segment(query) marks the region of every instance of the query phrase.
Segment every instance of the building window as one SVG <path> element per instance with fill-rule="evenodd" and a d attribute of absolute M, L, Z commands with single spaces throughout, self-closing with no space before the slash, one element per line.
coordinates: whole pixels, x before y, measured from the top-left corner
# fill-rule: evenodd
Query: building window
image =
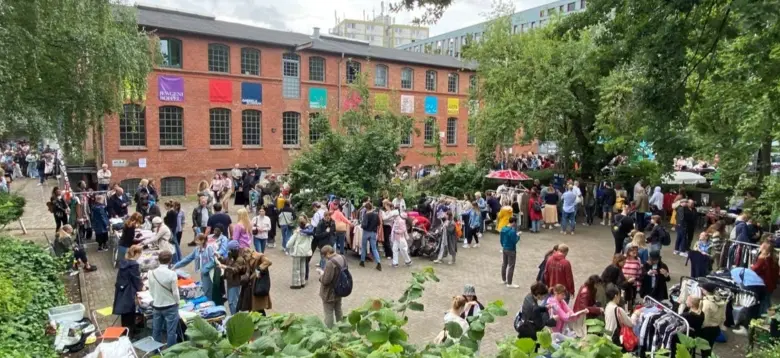
<path fill-rule="evenodd" d="M 547 21 L 543 20 L 540 20 L 539 25 L 541 28 L 545 23 Z"/>
<path fill-rule="evenodd" d="M 125 104 L 123 107 L 123 111 L 120 115 L 120 147 L 146 147 L 145 115 L 145 109 L 136 104 Z"/>
<path fill-rule="evenodd" d="M 300 114 L 296 112 L 284 112 L 283 115 L 282 131 L 283 141 L 283 146 L 299 146 L 299 132 Z"/>
<path fill-rule="evenodd" d="M 575 11 L 575 2 L 572 2 L 567 4 L 567 12 L 570 12 Z"/>
<path fill-rule="evenodd" d="M 210 146 L 231 146 L 231 113 L 229 109 L 219 108 L 209 109 L 210 119 L 209 123 L 210 129 Z"/>
<path fill-rule="evenodd" d="M 262 137 L 261 133 L 262 127 L 262 116 L 260 111 L 254 110 L 244 110 L 242 113 L 242 145 L 247 146 L 262 146 Z"/>
<path fill-rule="evenodd" d="M 124 192 L 128 194 L 129 197 L 133 197 L 137 189 L 140 184 L 141 178 L 132 178 L 128 179 L 122 180 L 119 184 L 121 188 L 123 188 Z"/>
<path fill-rule="evenodd" d="M 325 59 L 321 57 L 309 57 L 309 81 L 325 82 Z"/>
<path fill-rule="evenodd" d="M 183 110 L 181 107 L 169 106 L 164 106 L 159 108 L 159 124 L 160 146 L 183 146 Z"/>
<path fill-rule="evenodd" d="M 542 17 L 544 17 L 544 10 L 540 10 L 539 16 Z"/>
<path fill-rule="evenodd" d="M 251 75 L 260 76 L 260 53 L 258 50 L 249 48 L 241 48 L 241 73 L 245 75 Z"/>
<path fill-rule="evenodd" d="M 211 72 L 220 72 L 229 73 L 229 49 L 227 46 L 220 44 L 208 44 L 208 70 Z"/>
<path fill-rule="evenodd" d="M 457 145 L 457 118 L 447 118 L 446 135 L 446 145 Z"/>
<path fill-rule="evenodd" d="M 429 145 L 433 144 L 436 128 L 435 129 L 436 124 L 436 120 L 433 116 L 426 119 L 424 130 L 424 141 L 425 145 Z"/>
<path fill-rule="evenodd" d="M 427 72 L 426 70 L 425 82 L 425 86 L 426 90 L 431 91 L 436 91 L 437 73 L 437 72 L 432 70 L 428 70 Z"/>
<path fill-rule="evenodd" d="M 448 92 L 451 93 L 458 93 L 459 81 L 459 75 L 455 73 L 449 73 L 448 76 Z"/>
<path fill-rule="evenodd" d="M 314 144 L 322 138 L 324 131 L 323 127 L 328 125 L 327 118 L 320 115 L 320 113 L 309 113 L 309 143 Z"/>
<path fill-rule="evenodd" d="M 181 177 L 167 177 L 161 179 L 161 188 L 160 186 L 162 196 L 184 196 L 186 191 L 185 178 Z"/>
<path fill-rule="evenodd" d="M 525 32 L 525 30 L 526 24 L 521 24 L 520 26 L 520 30 L 521 32 Z"/>
<path fill-rule="evenodd" d="M 348 84 L 354 83 L 357 79 L 360 74 L 361 70 L 361 65 L 359 62 L 353 61 L 348 61 L 346 64 L 346 80 Z"/>
<path fill-rule="evenodd" d="M 564 11 L 564 5 L 560 5 L 559 8 L 559 13 L 563 13 Z"/>
<path fill-rule="evenodd" d="M 530 27 L 532 29 L 534 28 L 536 23 L 533 21 L 532 20 Z"/>
<path fill-rule="evenodd" d="M 586 7 L 586 0 L 581 0 L 580 3 L 580 9 L 585 9 Z"/>
<path fill-rule="evenodd" d="M 410 68 L 403 68 L 401 72 L 401 88 L 404 89 L 413 89 L 413 70 Z"/>
<path fill-rule="evenodd" d="M 181 56 L 182 52 L 182 44 L 180 40 L 173 38 L 160 38 L 160 47 L 162 58 L 162 62 L 161 67 L 176 68 L 182 68 L 182 60 Z"/>
<path fill-rule="evenodd" d="M 375 72 L 375 86 L 378 87 L 387 87 L 388 83 L 388 74 L 389 70 L 387 66 L 383 65 L 376 65 Z"/>
<path fill-rule="evenodd" d="M 300 86 L 299 63 L 299 56 L 295 54 L 283 54 L 283 98 L 300 98 Z"/>

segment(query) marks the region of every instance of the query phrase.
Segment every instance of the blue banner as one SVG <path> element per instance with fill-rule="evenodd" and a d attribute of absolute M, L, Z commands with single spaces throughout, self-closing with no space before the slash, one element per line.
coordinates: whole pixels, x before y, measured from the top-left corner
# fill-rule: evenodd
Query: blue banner
<path fill-rule="evenodd" d="M 438 104 L 437 97 L 433 96 L 426 96 L 424 102 L 425 114 L 437 114 L 438 112 Z"/>
<path fill-rule="evenodd" d="M 243 82 L 241 85 L 241 100 L 242 104 L 249 105 L 262 105 L 262 85 L 259 83 L 253 83 Z"/>

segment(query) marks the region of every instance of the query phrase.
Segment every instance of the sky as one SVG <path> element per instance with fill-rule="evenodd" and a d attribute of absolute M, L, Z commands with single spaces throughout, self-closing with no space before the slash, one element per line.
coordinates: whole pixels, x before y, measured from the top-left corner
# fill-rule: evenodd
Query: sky
<path fill-rule="evenodd" d="M 324 33 L 335 25 L 335 12 L 340 18 L 362 19 L 364 10 L 367 17 L 372 18 L 372 11 L 378 16 L 381 11 L 382 0 L 285 0 L 281 1 L 259 0 L 137 0 L 138 4 L 158 6 L 213 16 L 220 20 L 233 22 L 285 31 L 291 31 L 310 34 L 313 27 L 320 27 Z M 435 24 L 430 26 L 430 37 L 484 21 L 493 8 L 493 0 L 453 0 L 453 5 L 445 11 L 444 16 Z M 553 0 L 513 0 L 514 9 L 518 11 L 542 5 Z M 413 12 L 395 12 L 396 24 L 409 23 L 417 14 Z M 385 12 L 389 2 L 385 1 Z"/>

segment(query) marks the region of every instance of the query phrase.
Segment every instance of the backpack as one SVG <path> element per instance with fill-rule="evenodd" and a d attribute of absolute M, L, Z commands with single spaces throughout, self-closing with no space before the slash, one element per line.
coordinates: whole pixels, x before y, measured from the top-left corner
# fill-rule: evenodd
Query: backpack
<path fill-rule="evenodd" d="M 525 322 L 523 318 L 522 311 L 518 311 L 514 319 L 513 326 L 516 332 L 520 333 L 520 329 L 524 322 Z"/>
<path fill-rule="evenodd" d="M 660 240 L 662 245 L 667 246 L 671 244 L 671 239 L 670 235 L 666 229 L 662 227 L 659 227 L 660 233 Z"/>
<path fill-rule="evenodd" d="M 270 289 L 271 285 L 269 271 L 267 270 L 260 270 L 258 278 L 254 281 L 253 294 L 256 297 L 264 297 L 270 295 Z"/>
<path fill-rule="evenodd" d="M 353 287 L 353 279 L 345 260 L 345 264 L 343 267 L 336 262 L 335 260 L 331 259 L 334 263 L 339 268 L 339 272 L 334 286 L 334 292 L 337 297 L 346 297 L 350 295 L 352 291 Z"/>
<path fill-rule="evenodd" d="M 542 206 L 540 202 L 538 201 L 534 201 L 533 205 L 533 209 L 535 213 L 536 211 L 537 213 L 542 211 Z"/>
<path fill-rule="evenodd" d="M 47 208 L 50 213 L 54 213 L 54 206 L 52 202 L 50 201 L 46 203 Z"/>

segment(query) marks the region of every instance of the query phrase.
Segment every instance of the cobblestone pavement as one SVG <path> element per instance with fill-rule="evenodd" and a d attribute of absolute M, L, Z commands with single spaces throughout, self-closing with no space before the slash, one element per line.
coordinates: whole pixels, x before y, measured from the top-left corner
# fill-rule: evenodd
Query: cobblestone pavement
<path fill-rule="evenodd" d="M 523 233 L 518 248 L 514 283 L 520 285 L 520 289 L 510 289 L 501 284 L 500 274 L 501 258 L 498 235 L 487 233 L 478 248 L 465 249 L 458 247 L 457 265 L 434 265 L 441 282 L 428 284 L 421 300 L 425 307 L 424 312 L 410 312 L 407 328 L 411 342 L 420 343 L 431 341 L 442 328 L 442 318 L 453 296 L 461 293 L 465 283 L 475 285 L 479 300 L 484 303 L 502 299 L 509 314 L 488 326 L 481 350 L 482 355 L 490 356 L 496 352 L 495 342 L 513 333 L 512 320 L 535 278 L 544 253 L 557 243 L 567 243 L 570 248 L 569 259 L 574 267 L 575 285 L 578 289 L 590 275 L 601 273 L 611 260 L 614 244 L 607 228 L 600 225 L 588 227 L 579 225 L 575 236 L 563 236 L 556 230 L 547 230 L 540 234 Z M 377 297 L 395 299 L 400 297 L 410 277 L 409 272 L 434 264 L 428 259 L 416 258 L 411 268 L 406 267 L 392 268 L 388 260 L 382 259 L 384 271 L 378 272 L 373 267 L 360 268 L 356 254 L 349 254 L 348 259 L 355 284 L 353 294 L 343 300 L 345 312 L 362 304 L 368 299 Z M 272 289 L 271 293 L 273 308 L 270 312 L 295 312 L 323 316 L 316 280 L 301 290 L 289 290 L 291 278 L 291 259 L 277 249 L 266 250 L 271 260 Z M 40 188 L 31 180 L 14 182 L 14 190 L 22 193 L 28 200 L 23 220 L 29 231 L 27 238 L 45 243 L 43 233 L 50 235 L 54 232 L 53 220 L 45 206 L 53 181 Z M 89 260 L 99 266 L 99 271 L 86 274 L 87 290 L 86 299 L 90 309 L 97 309 L 112 305 L 116 272 L 110 265 L 110 254 L 96 252 L 96 243 L 87 245 Z M 672 255 L 670 248 L 665 247 L 663 253 L 672 274 L 672 283 L 679 282 L 680 276 L 689 272 L 682 258 Z M 717 347 L 716 351 L 722 357 L 737 356 L 736 352 L 744 352 L 745 339 L 729 333 L 730 343 Z M 195 201 L 190 200 L 182 204 L 188 220 Z M 185 231 L 183 242 L 190 242 L 194 234 Z M 184 254 L 191 252 L 191 248 L 183 245 Z M 235 218 L 235 208 L 231 208 L 231 213 Z M 10 227 L 17 234 L 16 227 Z"/>

